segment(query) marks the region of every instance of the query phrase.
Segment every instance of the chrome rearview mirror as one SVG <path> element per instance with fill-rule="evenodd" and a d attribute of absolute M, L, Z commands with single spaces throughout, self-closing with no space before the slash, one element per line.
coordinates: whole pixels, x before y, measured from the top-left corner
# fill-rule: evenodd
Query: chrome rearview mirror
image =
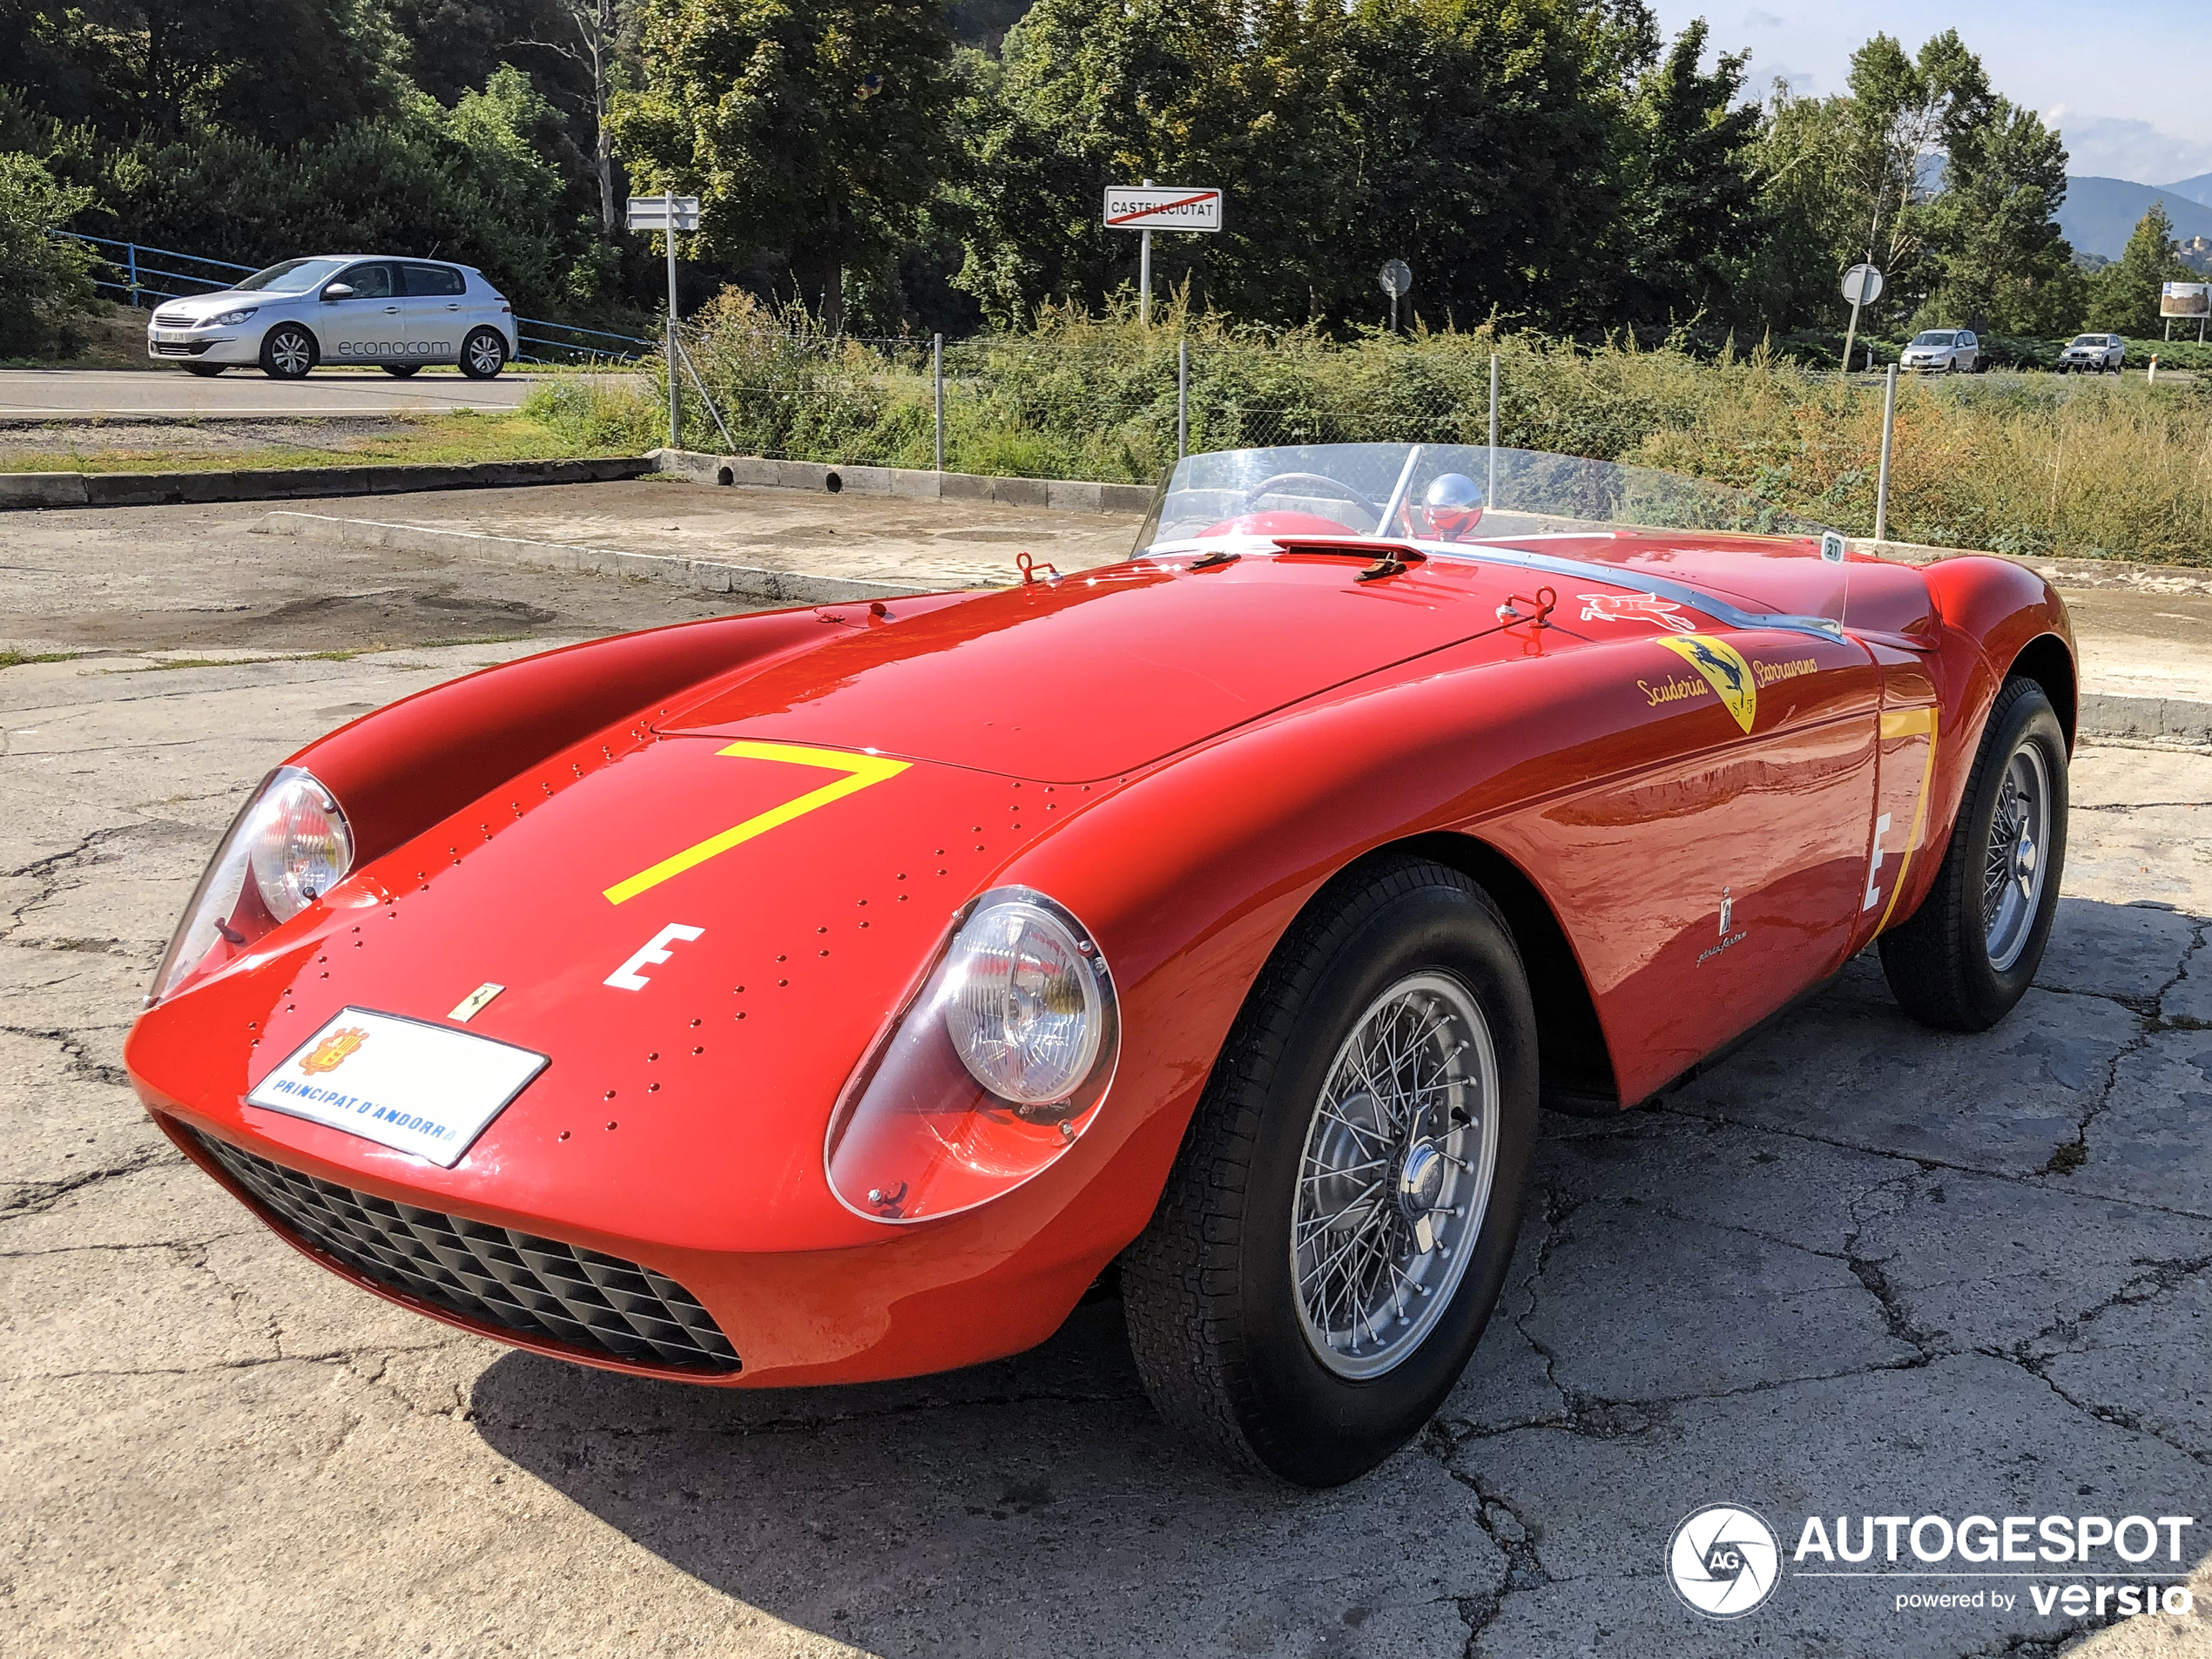
<path fill-rule="evenodd" d="M 342 282 L 334 282 L 326 286 L 321 292 L 321 298 L 326 300 L 338 300 L 354 297 L 355 290 L 351 285 Z"/>

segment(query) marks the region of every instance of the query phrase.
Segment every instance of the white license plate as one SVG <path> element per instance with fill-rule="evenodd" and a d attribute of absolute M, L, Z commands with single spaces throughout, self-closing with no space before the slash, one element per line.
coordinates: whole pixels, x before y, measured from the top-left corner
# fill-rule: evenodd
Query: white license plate
<path fill-rule="evenodd" d="M 547 1056 L 505 1043 L 417 1021 L 347 1007 L 256 1085 L 246 1098 L 252 1104 L 325 1125 L 449 1168 L 455 1164 L 482 1130 L 550 1063 Z"/>
<path fill-rule="evenodd" d="M 192 338 L 192 332 L 187 329 L 157 328 L 153 332 L 155 340 L 158 342 L 169 343 L 187 342 Z"/>

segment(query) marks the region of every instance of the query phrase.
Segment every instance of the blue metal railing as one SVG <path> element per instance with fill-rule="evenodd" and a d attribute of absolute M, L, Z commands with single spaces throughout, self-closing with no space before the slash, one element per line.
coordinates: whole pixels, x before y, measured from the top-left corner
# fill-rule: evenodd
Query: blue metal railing
<path fill-rule="evenodd" d="M 230 286 L 228 278 L 165 268 L 149 262 L 147 257 L 230 273 L 250 273 L 261 267 L 75 231 L 55 230 L 50 233 L 91 245 L 111 275 L 94 277 L 98 288 L 117 294 L 134 308 L 151 301 L 191 297 L 192 293 L 219 291 Z M 570 366 L 631 362 L 659 342 L 635 336 L 516 314 L 517 361 Z M 154 286 L 154 281 L 194 285 L 181 290 Z M 530 347 L 568 355 L 558 357 L 537 354 Z"/>

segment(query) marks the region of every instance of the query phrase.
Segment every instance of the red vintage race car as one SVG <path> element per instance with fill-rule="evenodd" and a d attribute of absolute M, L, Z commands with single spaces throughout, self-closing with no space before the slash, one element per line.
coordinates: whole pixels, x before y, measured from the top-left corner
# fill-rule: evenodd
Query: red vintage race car
<path fill-rule="evenodd" d="M 785 1386 L 893 1378 L 973 1364 L 1036 1345 L 1116 1265 L 1136 1359 L 1168 1423 L 1234 1459 L 1316 1486 L 1357 1476 L 1420 1430 L 1473 1353 L 1513 1251 L 1539 1107 L 1609 1111 L 1649 1098 L 1875 942 L 1900 1003 L 1932 1026 L 1982 1029 L 2020 999 L 2045 948 L 2064 856 L 2075 656 L 2061 602 L 2020 565 L 1969 556 L 1918 570 L 1847 554 L 1841 537 L 1684 481 L 1561 458 L 1431 445 L 1354 445 L 1200 455 L 1179 463 L 1129 562 L 1004 589 L 712 619 L 550 652 L 436 687 L 317 740 L 269 777 L 214 856 L 126 1049 L 142 1099 L 184 1152 L 314 1261 L 430 1318 L 581 1363 L 721 1386 Z"/>

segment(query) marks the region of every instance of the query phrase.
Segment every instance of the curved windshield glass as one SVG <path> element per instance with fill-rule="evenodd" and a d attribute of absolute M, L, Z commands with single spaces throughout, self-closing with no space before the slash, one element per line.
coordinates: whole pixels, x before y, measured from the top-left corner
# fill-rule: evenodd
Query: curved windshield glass
<path fill-rule="evenodd" d="M 262 270 L 233 285 L 233 291 L 289 293 L 303 293 L 319 287 L 339 269 L 343 261 L 310 259 L 288 260 Z"/>
<path fill-rule="evenodd" d="M 1397 536 L 1433 541 L 1499 540 L 1539 535 L 1639 528 L 1817 536 L 1830 528 L 1732 486 L 1618 463 L 1515 449 L 1449 444 L 1370 443 L 1274 447 L 1195 455 L 1178 462 L 1139 534 L 1136 550 L 1226 535 Z"/>
<path fill-rule="evenodd" d="M 1956 344 L 1956 333 L 1949 331 L 1925 331 L 1915 337 L 1911 343 L 1914 346 L 1926 347 L 1947 347 Z"/>

